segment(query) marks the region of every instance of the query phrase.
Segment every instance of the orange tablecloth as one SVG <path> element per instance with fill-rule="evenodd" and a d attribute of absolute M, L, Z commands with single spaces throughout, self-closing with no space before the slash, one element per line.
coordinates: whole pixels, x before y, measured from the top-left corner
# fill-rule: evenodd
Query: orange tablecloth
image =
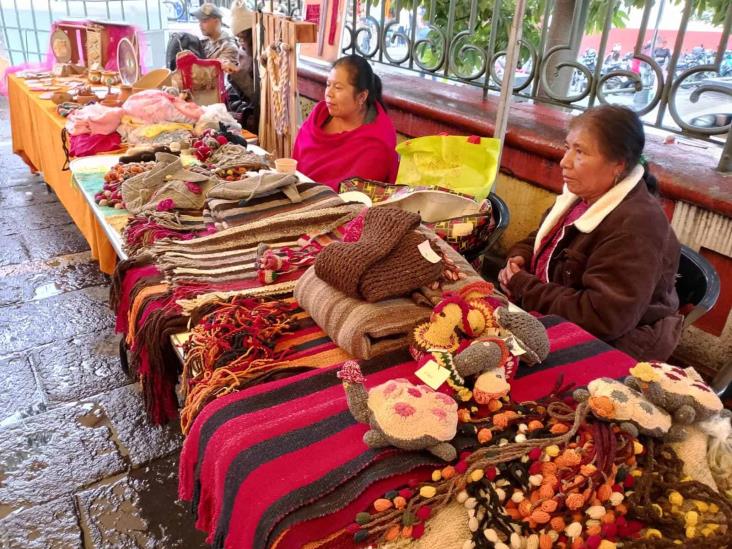
<path fill-rule="evenodd" d="M 102 272 L 112 273 L 117 260 L 117 256 L 105 233 L 79 188 L 73 183 L 70 171 L 63 171 L 65 160 L 61 137 L 61 132 L 66 120 L 56 113 L 55 104 L 49 100 L 41 100 L 38 93 L 30 91 L 23 80 L 11 74 L 8 80 L 8 91 L 13 147 L 13 151 L 24 159 L 33 171 L 42 173 L 47 184 L 51 187 L 90 246 L 92 257 L 98 260 Z"/>

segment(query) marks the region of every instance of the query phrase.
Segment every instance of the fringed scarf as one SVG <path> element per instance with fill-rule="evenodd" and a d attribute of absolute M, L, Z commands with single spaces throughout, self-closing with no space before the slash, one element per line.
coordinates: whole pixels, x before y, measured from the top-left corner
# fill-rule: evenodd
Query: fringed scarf
<path fill-rule="evenodd" d="M 179 212 L 147 212 L 131 219 L 126 226 L 123 235 L 125 242 L 125 249 L 129 256 L 136 255 L 156 242 L 163 239 L 182 240 L 188 240 L 215 232 L 214 228 L 205 224 L 202 215 L 183 214 Z"/>

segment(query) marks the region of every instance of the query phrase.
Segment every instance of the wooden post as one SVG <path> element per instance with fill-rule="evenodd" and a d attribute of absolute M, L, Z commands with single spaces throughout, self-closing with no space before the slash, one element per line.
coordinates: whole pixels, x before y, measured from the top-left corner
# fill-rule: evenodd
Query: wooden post
<path fill-rule="evenodd" d="M 255 12 L 254 40 L 255 62 L 260 63 L 263 55 L 267 56 L 268 50 L 271 46 L 280 42 L 288 48 L 288 66 L 289 89 L 286 100 L 289 117 L 289 127 L 283 135 L 278 135 L 275 129 L 275 119 L 272 83 L 267 72 L 267 61 L 261 67 L 260 115 L 259 134 L 260 146 L 271 153 L 277 158 L 287 157 L 291 155 L 297 128 L 297 109 L 299 109 L 297 87 L 297 43 L 315 43 L 317 35 L 317 25 L 302 21 L 294 21 L 281 15 L 271 13 Z M 260 33 L 263 29 L 263 39 Z"/>

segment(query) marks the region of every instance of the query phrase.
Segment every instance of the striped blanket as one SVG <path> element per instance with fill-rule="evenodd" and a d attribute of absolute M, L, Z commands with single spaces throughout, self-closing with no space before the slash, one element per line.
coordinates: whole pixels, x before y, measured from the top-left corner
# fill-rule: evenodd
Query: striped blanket
<path fill-rule="evenodd" d="M 213 223 L 217 229 L 221 230 L 248 223 L 271 218 L 276 215 L 284 215 L 296 212 L 301 212 L 343 205 L 344 201 L 329 187 L 310 182 L 297 184 L 296 189 L 302 201 L 294 202 L 283 192 L 253 198 L 245 201 L 238 199 L 208 197 L 204 211 L 204 217 L 208 223 Z"/>
<path fill-rule="evenodd" d="M 215 548 L 301 547 L 317 539 L 329 540 L 326 545 L 336 547 L 350 546 L 351 536 L 346 529 L 357 512 L 366 508 L 369 498 L 404 484 L 405 475 L 419 479 L 436 460 L 426 452 L 409 452 L 388 448 L 376 450 L 365 447 L 361 439 L 368 426 L 356 423 L 348 410 L 344 392 L 335 374 L 339 364 L 232 394 L 217 400 L 205 408 L 196 420 L 184 445 L 180 460 L 179 493 L 182 500 L 191 501 L 198 528 L 207 532 Z M 578 382 L 606 375 L 619 375 L 635 363 L 633 359 L 594 338 L 575 325 L 552 316 L 540 319 L 547 326 L 553 350 L 541 368 L 521 371 L 513 383 L 512 396 L 517 400 L 539 397 L 538 387 L 554 386 L 558 372 L 565 374 L 565 382 Z M 415 365 L 402 350 L 361 364 L 369 387 L 396 377 L 405 377 L 414 381 Z"/>
<path fill-rule="evenodd" d="M 218 284 L 248 278 L 256 278 L 256 260 L 258 246 L 264 242 L 273 248 L 296 245 L 298 238 L 305 234 L 313 236 L 326 234 L 347 222 L 358 213 L 360 206 L 342 205 L 335 207 L 278 215 L 269 219 L 257 221 L 191 240 L 167 241 L 157 242 L 150 250 L 158 266 L 175 285 L 184 285 L 195 283 Z"/>

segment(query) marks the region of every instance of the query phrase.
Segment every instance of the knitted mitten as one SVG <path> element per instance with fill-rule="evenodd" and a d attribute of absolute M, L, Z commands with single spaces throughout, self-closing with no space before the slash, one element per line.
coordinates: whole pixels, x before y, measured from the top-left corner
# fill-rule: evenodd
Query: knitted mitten
<path fill-rule="evenodd" d="M 366 215 L 361 238 L 355 243 L 338 242 L 328 245 L 320 254 L 315 263 L 315 272 L 320 279 L 351 297 L 359 298 L 358 289 L 360 279 L 369 267 L 385 257 L 398 245 L 406 233 L 416 228 L 420 222 L 420 215 L 393 208 L 380 207 L 370 209 Z"/>
<path fill-rule="evenodd" d="M 425 236 L 415 231 L 411 231 L 399 242 L 388 256 L 367 269 L 361 278 L 359 286 L 359 292 L 367 302 L 376 302 L 395 297 L 407 295 L 417 288 L 433 283 L 440 278 L 443 270 L 442 260 L 434 263 L 425 259 L 418 248 L 419 245 L 428 240 Z M 430 243 L 433 251 L 437 254 L 438 250 Z"/>

